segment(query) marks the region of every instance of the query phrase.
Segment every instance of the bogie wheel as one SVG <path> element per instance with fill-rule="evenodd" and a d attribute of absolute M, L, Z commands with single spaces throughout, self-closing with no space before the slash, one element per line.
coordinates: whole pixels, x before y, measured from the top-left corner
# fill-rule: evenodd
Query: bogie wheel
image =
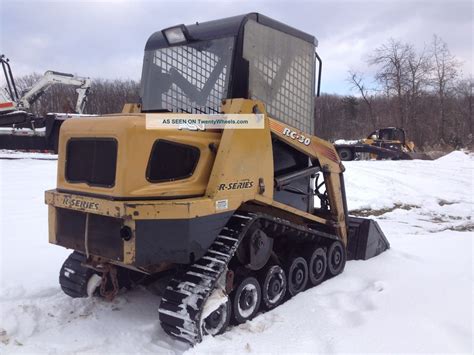
<path fill-rule="evenodd" d="M 338 153 L 341 160 L 344 161 L 351 161 L 354 159 L 354 155 L 351 149 L 345 148 L 340 148 L 342 149 L 338 149 Z"/>
<path fill-rule="evenodd" d="M 287 266 L 287 275 L 288 291 L 291 296 L 294 296 L 305 289 L 307 283 L 308 277 L 308 266 L 306 260 L 302 257 L 298 257 L 291 259 Z"/>
<path fill-rule="evenodd" d="M 230 299 L 226 299 L 228 300 L 223 303 L 216 309 L 208 315 L 204 317 L 201 323 L 201 329 L 203 335 L 211 335 L 213 336 L 221 334 L 225 331 L 229 324 L 232 310 L 231 303 Z"/>
<path fill-rule="evenodd" d="M 327 267 L 327 259 L 326 254 L 323 248 L 317 247 L 319 248 L 314 249 L 312 253 L 308 255 L 307 261 L 308 263 L 308 267 L 309 281 L 313 287 L 321 283 L 324 279 L 326 273 Z"/>
<path fill-rule="evenodd" d="M 346 254 L 345 249 L 343 245 L 340 241 L 336 241 L 331 244 L 327 253 L 327 273 L 329 277 L 331 277 L 340 274 L 344 270 L 346 259 Z"/>
<path fill-rule="evenodd" d="M 287 287 L 287 280 L 286 275 L 283 269 L 278 265 L 272 265 L 262 271 L 260 279 L 261 286 L 262 292 L 262 300 L 263 304 L 268 310 L 272 309 L 276 307 L 283 302 Z"/>
<path fill-rule="evenodd" d="M 240 283 L 236 290 L 232 293 L 233 313 L 233 318 L 237 324 L 243 323 L 251 319 L 255 316 L 259 309 L 262 297 L 261 292 L 261 288 L 257 280 L 253 277 L 245 277 Z"/>

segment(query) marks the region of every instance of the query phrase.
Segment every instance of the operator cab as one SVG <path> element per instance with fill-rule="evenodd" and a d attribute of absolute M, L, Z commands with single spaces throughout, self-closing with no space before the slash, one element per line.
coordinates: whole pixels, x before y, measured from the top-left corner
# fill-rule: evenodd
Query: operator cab
<path fill-rule="evenodd" d="M 264 103 L 270 116 L 301 130 L 313 134 L 314 125 L 315 62 L 318 57 L 315 51 L 317 40 L 310 35 L 257 13 L 243 15 L 186 26 L 182 25 L 176 26 L 156 32 L 150 37 L 146 45 L 143 65 L 141 95 L 143 112 L 179 112 L 199 114 L 210 114 L 219 113 L 222 100 L 234 98 L 258 99 Z"/>
<path fill-rule="evenodd" d="M 386 128 L 380 129 L 371 133 L 368 137 L 370 139 L 386 141 L 398 141 L 402 143 L 406 142 L 405 141 L 405 133 L 403 129 L 394 127 L 388 127 L 390 128 Z"/>
<path fill-rule="evenodd" d="M 304 132 L 314 133 L 315 65 L 318 57 L 315 51 L 317 41 L 313 36 L 256 13 L 185 26 L 180 24 L 151 34 L 146 44 L 141 83 L 141 112 L 168 112 L 203 114 L 220 113 L 223 100 L 237 98 L 260 100 L 271 117 Z M 214 158 L 209 146 L 218 144 L 222 133 L 217 131 L 200 132 L 155 130 L 148 130 L 142 117 L 129 118 L 126 122 L 120 117 L 109 117 L 110 122 L 84 119 L 77 123 L 81 128 L 61 130 L 63 137 L 77 140 L 66 144 L 67 156 L 65 171 L 60 173 L 59 189 L 111 196 L 115 198 L 173 198 L 185 196 L 202 196 L 205 192 Z M 294 173 L 319 164 L 277 138 L 272 136 L 275 178 Z M 274 200 L 311 213 L 315 207 L 308 191 L 314 183 L 311 176 L 304 176 L 280 189 L 274 189 Z M 142 174 L 127 174 L 126 163 L 133 160 Z M 117 142 L 104 140 L 98 137 L 114 138 Z M 109 144 L 111 149 L 100 149 L 105 144 Z M 98 177 L 106 176 L 105 183 Z M 76 137 L 79 130 L 82 137 Z M 88 161 L 85 156 L 94 158 Z"/>
<path fill-rule="evenodd" d="M 239 16 L 186 26 L 179 25 L 156 32 L 149 38 L 145 48 L 141 93 L 143 112 L 181 112 L 197 114 L 219 114 L 223 99 L 241 98 L 261 100 L 271 117 L 307 133 L 314 134 L 315 64 L 318 59 L 321 68 L 321 62 L 316 52 L 317 40 L 313 36 L 257 13 L 251 13 Z M 307 157 L 274 138 L 273 143 L 273 158 L 276 178 L 283 173 L 295 172 L 318 163 L 309 161 Z M 305 177 L 293 182 L 286 190 L 274 190 L 274 200 L 308 212 L 314 211 L 313 199 L 307 196 L 310 177 Z M 318 75 L 318 93 L 320 75 Z"/>

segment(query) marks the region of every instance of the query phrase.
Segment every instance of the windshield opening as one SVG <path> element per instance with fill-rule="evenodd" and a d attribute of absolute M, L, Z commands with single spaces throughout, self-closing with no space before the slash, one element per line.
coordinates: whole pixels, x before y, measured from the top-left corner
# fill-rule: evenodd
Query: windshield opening
<path fill-rule="evenodd" d="M 147 51 L 145 53 L 142 77 L 142 106 L 144 111 L 162 111 L 196 113 L 219 113 L 222 99 L 226 98 L 228 90 L 231 65 L 234 43 L 234 37 L 219 39 L 191 43 L 181 46 L 170 47 Z"/>
<path fill-rule="evenodd" d="M 404 134 L 402 130 L 396 129 L 381 129 L 379 132 L 379 139 L 384 140 L 400 141 L 403 142 L 404 140 Z"/>

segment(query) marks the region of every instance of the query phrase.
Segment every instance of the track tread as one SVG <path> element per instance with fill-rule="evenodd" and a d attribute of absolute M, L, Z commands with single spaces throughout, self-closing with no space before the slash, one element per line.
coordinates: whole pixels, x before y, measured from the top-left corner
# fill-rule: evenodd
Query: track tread
<path fill-rule="evenodd" d="M 240 223 L 241 229 L 229 228 L 225 230 L 226 234 L 224 237 L 220 236 L 215 240 L 219 243 L 213 243 L 206 254 L 194 264 L 190 265 L 184 273 L 179 275 L 179 279 L 175 276 L 166 289 L 159 310 L 159 316 L 163 329 L 169 334 L 192 344 L 199 342 L 202 337 L 200 326 L 200 318 L 203 306 L 205 302 L 212 292 L 217 281 L 226 268 L 237 248 L 239 240 L 244 233 L 245 227 L 250 225 L 255 218 L 249 214 L 240 213 L 236 219 L 232 216 L 226 226 L 237 224 L 235 219 L 247 221 L 244 223 Z M 183 290 L 192 294 L 179 300 L 174 296 Z M 204 275 L 199 278 L 199 274 Z"/>
<path fill-rule="evenodd" d="M 313 241 L 322 238 L 338 241 L 337 237 L 303 225 L 297 225 L 286 220 L 261 213 L 243 211 L 239 210 L 232 216 L 211 245 L 206 254 L 193 264 L 187 266 L 173 277 L 166 288 L 158 311 L 161 324 L 165 332 L 181 340 L 194 345 L 202 340 L 201 325 L 201 315 L 205 302 L 214 289 L 220 277 L 224 272 L 237 249 L 240 242 L 252 224 L 258 220 L 263 228 L 268 230 L 270 234 L 286 234 L 290 231 L 292 236 L 301 240 Z"/>

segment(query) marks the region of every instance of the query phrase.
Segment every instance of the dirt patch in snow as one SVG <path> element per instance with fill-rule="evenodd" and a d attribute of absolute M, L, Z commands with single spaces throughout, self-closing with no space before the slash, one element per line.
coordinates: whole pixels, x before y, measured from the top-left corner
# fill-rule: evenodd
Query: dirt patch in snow
<path fill-rule="evenodd" d="M 9 343 L 10 339 L 7 333 L 7 331 L 2 328 L 0 328 L 0 342 L 1 342 L 6 345 Z"/>
<path fill-rule="evenodd" d="M 451 230 L 449 231 L 466 232 L 473 232 L 474 230 L 474 223 L 470 223 L 467 223 L 455 226 L 448 227 L 444 229 L 440 230 L 442 231 Z"/>
<path fill-rule="evenodd" d="M 458 203 L 457 201 L 448 201 L 443 199 L 439 199 L 438 202 L 438 203 L 440 206 L 451 205 Z"/>
<path fill-rule="evenodd" d="M 350 215 L 358 217 L 380 216 L 390 212 L 392 212 L 398 209 L 409 210 L 416 208 L 417 208 L 421 207 L 417 205 L 405 204 L 395 204 L 393 207 L 380 209 L 365 209 L 353 210 L 349 212 Z"/>

